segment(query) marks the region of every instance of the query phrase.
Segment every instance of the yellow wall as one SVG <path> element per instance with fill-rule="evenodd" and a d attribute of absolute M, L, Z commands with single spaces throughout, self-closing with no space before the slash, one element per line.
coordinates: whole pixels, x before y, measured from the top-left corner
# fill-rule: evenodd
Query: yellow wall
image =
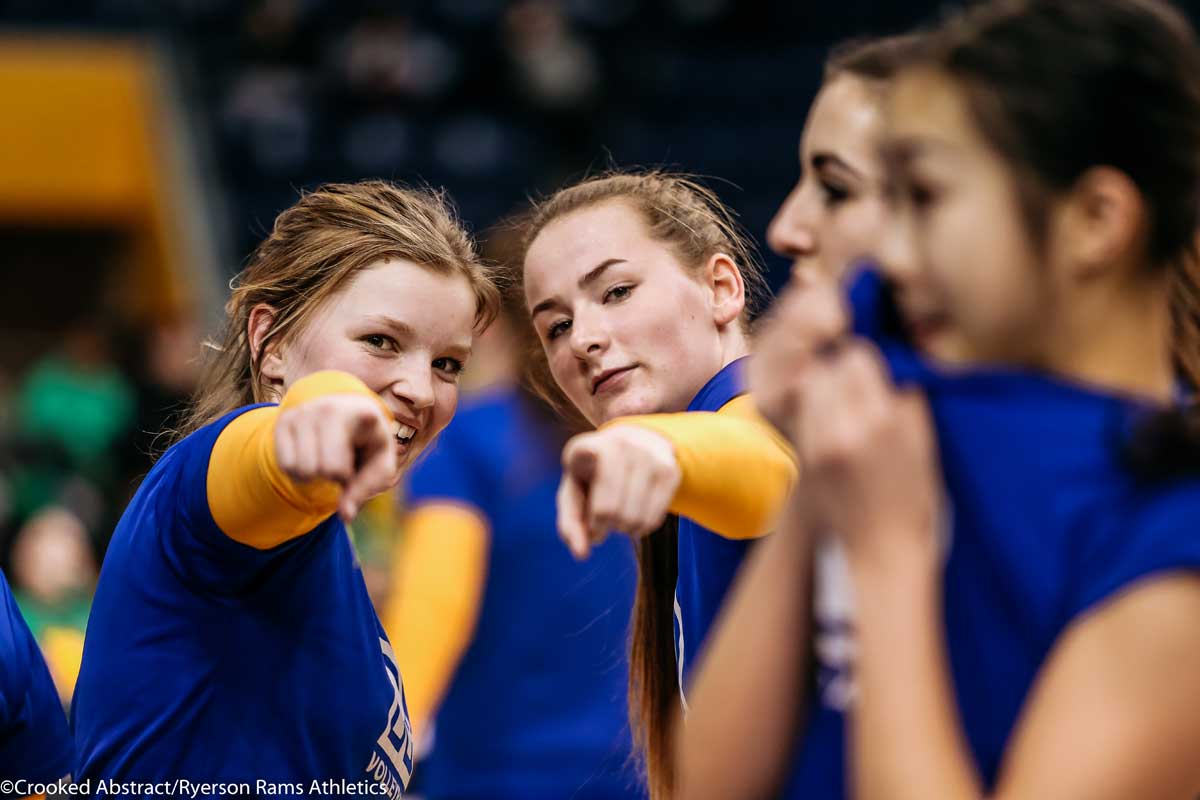
<path fill-rule="evenodd" d="M 0 37 L 0 191 L 0 224 L 55 227 L 104 226 L 130 232 L 133 283 L 125 294 L 131 315 L 156 318 L 190 310 L 193 280 L 181 266 L 187 255 L 172 251 L 171 243 L 188 241 L 178 230 L 186 216 L 176 173 L 172 168 L 170 138 L 174 133 L 152 49 L 133 40 L 74 37 L 32 37 L 10 34 Z"/>

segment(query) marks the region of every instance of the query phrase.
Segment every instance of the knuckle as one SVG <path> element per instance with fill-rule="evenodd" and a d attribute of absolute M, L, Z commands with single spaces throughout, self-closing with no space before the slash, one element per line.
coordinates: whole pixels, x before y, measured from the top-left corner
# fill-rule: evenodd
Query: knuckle
<path fill-rule="evenodd" d="M 611 518 L 615 516 L 617 512 L 615 501 L 608 497 L 601 497 L 599 498 L 593 498 L 591 505 L 591 512 L 593 517 L 600 518 Z"/>

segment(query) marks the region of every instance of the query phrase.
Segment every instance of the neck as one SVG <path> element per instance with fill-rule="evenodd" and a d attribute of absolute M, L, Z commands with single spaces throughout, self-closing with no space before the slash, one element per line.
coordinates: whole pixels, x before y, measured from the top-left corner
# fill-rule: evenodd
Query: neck
<path fill-rule="evenodd" d="M 751 353 L 749 338 L 740 323 L 733 323 L 720 332 L 719 342 L 721 365 L 722 369 L 734 361 Z"/>
<path fill-rule="evenodd" d="M 1051 370 L 1078 380 L 1121 393 L 1143 397 L 1164 403 L 1170 402 L 1175 392 L 1176 378 L 1172 355 L 1172 329 L 1167 281 L 1139 281 L 1098 287 L 1086 295 L 1072 300 L 1070 314 L 1060 310 L 1058 324 L 1049 325 L 1049 366 Z"/>

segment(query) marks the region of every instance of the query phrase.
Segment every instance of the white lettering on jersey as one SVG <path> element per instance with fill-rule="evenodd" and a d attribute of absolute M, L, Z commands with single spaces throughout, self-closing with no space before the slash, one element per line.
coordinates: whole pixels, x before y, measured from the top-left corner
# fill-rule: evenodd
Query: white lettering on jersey
<path fill-rule="evenodd" d="M 820 703 L 844 713 L 852 707 L 857 691 L 854 673 L 854 665 L 857 651 L 854 626 L 855 616 L 854 590 L 848 559 L 842 542 L 834 536 L 826 535 L 818 538 L 814 554 L 814 585 L 813 589 L 814 645 L 817 673 L 817 690 Z M 943 559 L 948 556 L 953 535 L 951 507 L 948 502 L 943 502 L 940 529 Z"/>
<path fill-rule="evenodd" d="M 389 797 L 399 797 L 411 778 L 413 767 L 413 738 L 410 722 L 405 710 L 402 682 L 396 657 L 389 642 L 381 636 L 379 640 L 385 663 L 385 670 L 393 689 L 393 696 L 385 727 L 377 741 L 378 752 L 372 753 L 372 757 L 365 771 L 371 774 L 374 779 L 387 787 Z M 389 773 L 399 776 L 399 785 Z M 392 769 L 387 768 L 389 762 Z"/>
<path fill-rule="evenodd" d="M 815 631 L 814 651 L 817 664 L 817 690 L 822 703 L 843 712 L 852 704 L 854 694 L 853 667 L 855 644 L 853 632 L 854 604 L 853 587 L 846 554 L 840 541 L 830 536 L 822 536 L 817 541 L 814 556 L 814 612 Z"/>
<path fill-rule="evenodd" d="M 685 651 L 682 614 L 676 591 L 674 598 L 673 615 L 676 632 L 675 650 L 677 670 L 677 678 L 683 714 L 687 714 L 689 709 L 684 690 L 684 682 L 683 678 Z"/>

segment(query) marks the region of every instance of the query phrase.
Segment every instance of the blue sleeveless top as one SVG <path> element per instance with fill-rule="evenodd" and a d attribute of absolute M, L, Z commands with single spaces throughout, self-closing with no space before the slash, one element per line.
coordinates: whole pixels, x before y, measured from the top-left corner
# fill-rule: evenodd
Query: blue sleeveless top
<path fill-rule="evenodd" d="M 627 723 L 627 632 L 637 573 L 630 541 L 622 536 L 611 537 L 584 562 L 575 562 L 557 536 L 555 498 L 561 475 L 560 449 L 547 427 L 518 389 L 491 390 L 465 402 L 438 440 L 408 474 L 408 498 L 413 505 L 439 500 L 463 503 L 484 517 L 490 527 L 486 579 L 476 630 L 436 715 L 434 749 L 417 767 L 420 791 L 432 800 L 602 800 L 644 797 L 629 758 L 632 746 Z"/>
<path fill-rule="evenodd" d="M 936 429 L 950 518 L 944 568 L 944 626 L 955 695 L 970 750 L 986 786 L 992 788 L 1009 737 L 1033 680 L 1059 636 L 1080 616 L 1139 579 L 1165 570 L 1200 570 L 1200 478 L 1149 482 L 1134 475 L 1123 459 L 1124 445 L 1147 408 L 1131 400 L 1029 372 L 984 369 L 952 374 L 935 371 L 894 334 L 894 316 L 879 278 L 866 272 L 851 291 L 857 332 L 878 344 L 897 383 L 920 386 L 927 395 Z M 815 620 L 817 682 L 785 797 L 809 799 L 850 797 L 846 779 L 845 713 L 853 704 L 853 665 L 843 644 L 853 637 L 853 606 L 835 547 L 818 550 Z"/>
<path fill-rule="evenodd" d="M 207 477 L 210 454 L 220 432 L 248 406 L 227 415 L 175 444 L 150 471 L 120 520 L 104 560 L 89 623 L 72 712 L 78 757 L 76 779 L 133 781 L 245 782 L 255 795 L 293 795 L 296 783 L 311 795 L 313 781 L 344 780 L 398 798 L 412 771 L 412 740 L 395 656 L 372 606 L 345 527 L 334 515 L 308 533 L 265 551 L 232 540 L 216 525 L 208 504 Z"/>

